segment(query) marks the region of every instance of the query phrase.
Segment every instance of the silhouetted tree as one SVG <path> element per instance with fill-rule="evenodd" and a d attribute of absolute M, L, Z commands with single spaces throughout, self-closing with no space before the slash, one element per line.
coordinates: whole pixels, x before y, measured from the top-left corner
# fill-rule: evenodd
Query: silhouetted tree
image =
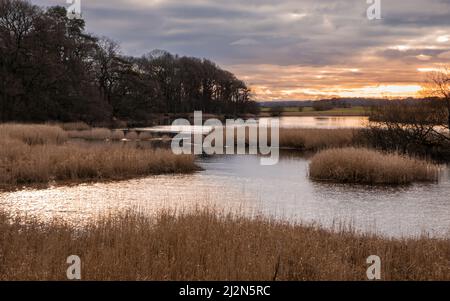
<path fill-rule="evenodd" d="M 443 104 L 442 105 L 443 109 L 446 115 L 446 128 L 450 131 L 450 67 L 443 67 L 437 71 L 432 73 L 428 81 L 428 85 L 426 87 L 425 93 L 428 93 L 429 96 L 433 96 L 442 99 Z"/>
<path fill-rule="evenodd" d="M 208 113 L 229 114 L 240 114 L 258 111 L 258 105 L 250 100 L 250 92 L 246 85 L 232 74 L 223 70 L 210 60 L 185 57 L 179 57 L 162 50 L 155 50 L 140 58 L 121 56 L 118 44 L 107 38 L 98 38 L 85 32 L 85 22 L 81 19 L 69 19 L 65 8 L 57 6 L 44 10 L 23 0 L 0 0 L 0 121 L 11 121 L 81 120 L 89 122 L 110 120 L 114 117 L 132 120 L 149 121 L 154 113 L 185 113 L 200 110 Z"/>

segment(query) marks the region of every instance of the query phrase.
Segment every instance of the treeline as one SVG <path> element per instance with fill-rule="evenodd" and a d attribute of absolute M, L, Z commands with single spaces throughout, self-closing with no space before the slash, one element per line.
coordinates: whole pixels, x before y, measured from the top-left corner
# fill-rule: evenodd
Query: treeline
<path fill-rule="evenodd" d="M 151 121 L 155 115 L 163 113 L 188 113 L 198 109 L 208 113 L 228 115 L 238 115 L 248 113 L 257 113 L 258 105 L 250 99 L 250 91 L 245 84 L 231 73 L 220 68 L 210 60 L 176 56 L 164 51 L 156 50 L 139 58 L 120 55 L 118 44 L 106 38 L 99 38 L 85 32 L 85 21 L 81 19 L 68 19 L 65 7 L 53 7 L 44 9 L 21 0 L 0 0 L 0 121 L 72 121 L 79 120 L 89 122 L 106 121 L 116 119 L 138 121 Z"/>

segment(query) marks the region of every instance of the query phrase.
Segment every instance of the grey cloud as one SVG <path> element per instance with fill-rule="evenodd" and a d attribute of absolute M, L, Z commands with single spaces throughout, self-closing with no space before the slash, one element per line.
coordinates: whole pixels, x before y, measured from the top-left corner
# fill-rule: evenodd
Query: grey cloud
<path fill-rule="evenodd" d="M 450 2 L 441 0 L 402 0 L 392 1 L 382 0 L 383 21 L 368 21 L 365 15 L 367 7 L 366 0 L 328 0 L 322 1 L 306 0 L 193 0 L 189 2 L 181 0 L 156 1 L 150 6 L 151 1 L 99 0 L 93 1 L 81 0 L 84 14 L 88 24 L 88 30 L 99 35 L 105 35 L 121 42 L 124 52 L 128 54 L 139 55 L 156 48 L 164 49 L 176 53 L 209 58 L 223 64 L 244 64 L 311 65 L 315 66 L 352 63 L 358 55 L 370 48 L 387 48 L 406 39 L 414 39 L 429 34 L 434 27 L 450 31 Z M 65 5 L 65 0 L 31 1 L 41 5 Z M 383 57 L 396 57 L 401 54 L 387 51 L 378 53 Z M 439 55 L 439 53 L 426 52 L 421 54 Z"/>

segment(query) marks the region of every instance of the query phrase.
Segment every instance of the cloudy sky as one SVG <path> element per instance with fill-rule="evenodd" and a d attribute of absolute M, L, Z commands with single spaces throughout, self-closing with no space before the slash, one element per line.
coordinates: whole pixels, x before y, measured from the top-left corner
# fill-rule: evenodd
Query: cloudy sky
<path fill-rule="evenodd" d="M 427 74 L 442 64 L 450 64 L 450 0 L 381 0 L 381 20 L 367 20 L 368 0 L 167 0 L 81 0 L 83 15 L 87 22 L 89 32 L 110 37 L 121 43 L 123 54 L 139 56 L 154 49 L 162 49 L 182 55 L 208 58 L 234 73 L 251 87 L 256 100 L 285 100 L 326 98 L 336 96 L 364 97 L 377 96 L 390 97 L 415 96 Z M 66 5 L 66 0 L 32 0 L 34 4 L 45 6 L 52 5 Z"/>

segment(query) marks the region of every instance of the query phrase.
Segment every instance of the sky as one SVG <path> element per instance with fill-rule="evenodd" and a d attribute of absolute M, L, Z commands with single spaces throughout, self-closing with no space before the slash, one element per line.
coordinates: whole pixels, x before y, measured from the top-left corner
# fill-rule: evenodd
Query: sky
<path fill-rule="evenodd" d="M 150 0 L 80 0 L 82 14 L 87 23 L 87 30 L 97 35 L 110 37 L 120 43 L 123 54 L 140 56 L 154 49 L 163 49 L 175 54 L 208 58 L 246 82 L 252 91 L 254 99 L 262 101 L 279 100 L 300 100 L 339 97 L 416 97 L 428 73 L 445 64 L 450 65 L 450 0 L 381 0 L 381 19 L 369 20 L 367 16 L 368 0 Z M 43 6 L 56 5 L 67 6 L 66 0 L 33 0 L 32 3 Z"/>

